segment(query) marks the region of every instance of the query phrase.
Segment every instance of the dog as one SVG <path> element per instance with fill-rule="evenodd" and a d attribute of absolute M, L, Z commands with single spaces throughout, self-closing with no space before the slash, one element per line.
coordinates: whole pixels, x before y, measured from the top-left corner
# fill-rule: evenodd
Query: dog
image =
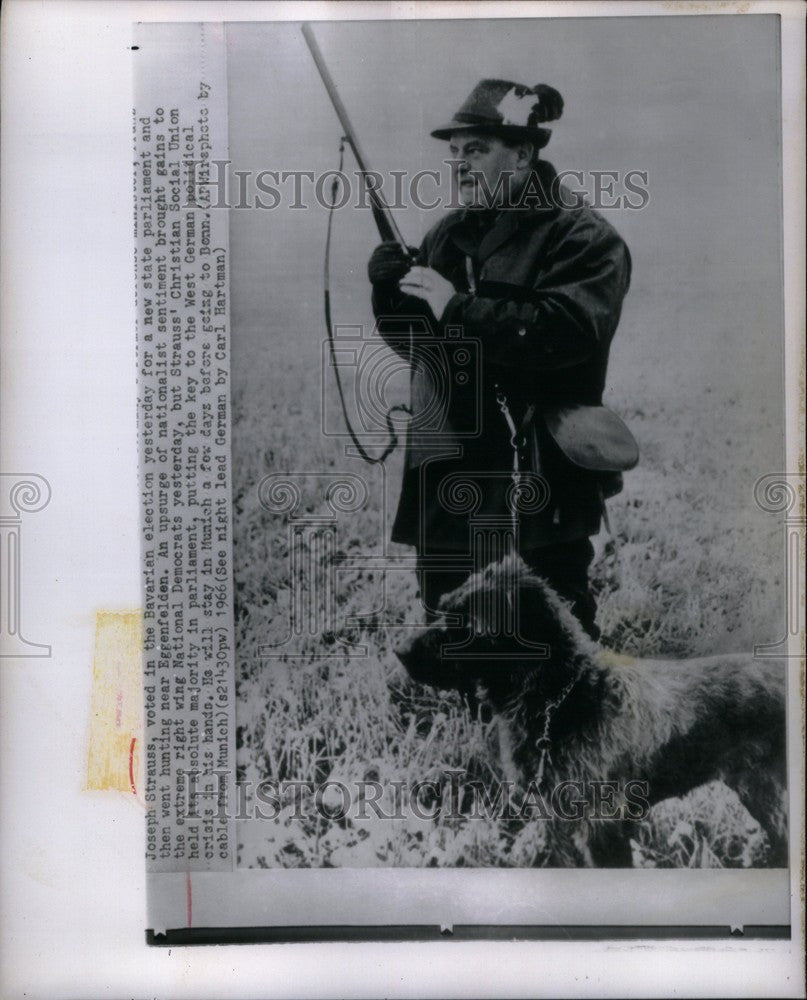
<path fill-rule="evenodd" d="M 681 796 L 708 781 L 719 780 L 731 788 L 768 835 L 770 866 L 787 867 L 785 723 L 785 674 L 782 662 L 739 653 L 678 661 L 630 658 L 613 654 L 594 643 L 585 633 L 565 602 L 515 555 L 477 573 L 440 601 L 442 617 L 395 650 L 412 679 L 438 688 L 472 692 L 497 720 L 501 761 L 505 777 L 522 788 L 535 779 L 547 790 L 572 781 L 577 787 L 612 781 L 618 789 L 640 781 L 648 807 L 666 798 Z M 630 840 L 636 824 L 628 819 L 595 817 L 550 823 L 549 864 L 555 866 L 630 867 L 633 862 Z"/>

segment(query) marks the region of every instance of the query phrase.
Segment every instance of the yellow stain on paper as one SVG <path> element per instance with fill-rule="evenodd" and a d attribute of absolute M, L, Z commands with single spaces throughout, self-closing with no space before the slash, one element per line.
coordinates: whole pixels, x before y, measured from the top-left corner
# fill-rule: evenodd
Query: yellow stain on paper
<path fill-rule="evenodd" d="M 96 613 L 88 770 L 86 790 L 117 790 L 136 795 L 142 733 L 142 618 L 140 612 L 103 612 Z"/>
<path fill-rule="evenodd" d="M 602 664 L 608 667 L 628 667 L 633 666 L 636 662 L 636 658 L 632 656 L 614 651 L 607 648 L 601 648 L 598 652 L 598 656 Z"/>

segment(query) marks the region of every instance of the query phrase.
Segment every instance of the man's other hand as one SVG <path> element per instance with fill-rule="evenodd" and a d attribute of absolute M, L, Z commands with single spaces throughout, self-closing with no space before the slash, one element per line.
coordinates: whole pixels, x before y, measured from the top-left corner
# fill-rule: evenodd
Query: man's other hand
<path fill-rule="evenodd" d="M 436 318 L 440 319 L 449 301 L 455 293 L 455 289 L 451 283 L 435 270 L 427 267 L 415 266 L 399 281 L 400 290 L 427 302 Z"/>

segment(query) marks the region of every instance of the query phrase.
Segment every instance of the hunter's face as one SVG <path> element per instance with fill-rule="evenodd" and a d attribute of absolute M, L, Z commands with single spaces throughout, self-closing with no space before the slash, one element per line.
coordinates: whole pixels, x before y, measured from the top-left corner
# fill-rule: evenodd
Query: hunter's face
<path fill-rule="evenodd" d="M 484 208 L 500 207 L 509 194 L 511 198 L 517 193 L 525 181 L 531 162 L 532 148 L 528 143 L 521 146 L 508 146 L 498 137 L 468 132 L 453 133 L 450 139 L 449 154 L 453 161 L 452 170 L 455 182 L 458 186 L 462 204 L 467 207 Z"/>

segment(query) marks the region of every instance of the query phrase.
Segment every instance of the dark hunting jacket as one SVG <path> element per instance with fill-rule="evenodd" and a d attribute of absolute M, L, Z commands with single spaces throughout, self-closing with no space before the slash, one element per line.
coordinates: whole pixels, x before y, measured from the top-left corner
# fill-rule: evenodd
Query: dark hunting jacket
<path fill-rule="evenodd" d="M 541 207 L 498 211 L 459 210 L 440 220 L 427 235 L 419 251 L 417 263 L 435 269 L 457 289 L 438 322 L 422 300 L 402 294 L 396 285 L 374 287 L 373 305 L 381 336 L 393 349 L 410 360 L 412 416 L 408 431 L 403 487 L 392 536 L 394 541 L 417 546 L 419 550 L 468 549 L 470 516 L 507 517 L 509 509 L 506 497 L 513 460 L 508 426 L 496 399 L 497 388 L 504 393 L 517 425 L 532 403 L 536 411 L 530 454 L 522 453 L 522 463 L 543 476 L 550 489 L 549 501 L 542 511 L 520 517 L 521 546 L 523 550 L 584 538 L 600 530 L 601 500 L 598 476 L 569 462 L 547 431 L 547 416 L 570 404 L 601 405 L 610 347 L 630 280 L 630 256 L 625 244 L 609 223 L 587 206 L 566 208 L 544 198 Z M 538 164 L 544 191 L 549 191 L 556 174 L 550 164 Z"/>

